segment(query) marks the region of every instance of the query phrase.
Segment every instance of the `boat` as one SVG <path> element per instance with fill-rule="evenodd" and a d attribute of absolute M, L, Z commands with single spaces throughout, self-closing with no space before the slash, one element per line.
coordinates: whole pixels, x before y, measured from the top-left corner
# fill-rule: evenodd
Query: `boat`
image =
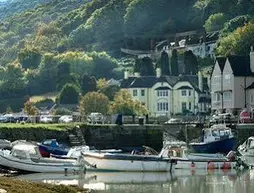
<path fill-rule="evenodd" d="M 0 165 L 16 170 L 20 171 L 33 172 L 75 172 L 80 171 L 84 168 L 82 166 L 77 160 L 67 159 L 46 158 L 41 156 L 37 145 L 27 144 L 20 144 L 13 146 L 12 150 L 0 150 Z"/>
<path fill-rule="evenodd" d="M 11 148 L 11 142 L 8 140 L 4 139 L 0 139 L 0 149 L 9 148 Z"/>
<path fill-rule="evenodd" d="M 112 149 L 98 150 L 93 147 L 85 145 L 81 145 L 83 146 L 75 146 L 70 148 L 67 154 L 68 155 L 60 155 L 50 154 L 50 157 L 53 157 L 61 159 L 79 159 L 81 156 L 81 152 L 94 152 L 107 153 L 105 152 L 110 153 L 120 153 L 123 151 L 119 149 Z"/>
<path fill-rule="evenodd" d="M 202 130 L 201 141 L 199 142 L 195 142 L 189 143 L 190 149 L 191 147 L 193 151 L 197 153 L 222 153 L 226 154 L 232 150 L 235 150 L 237 142 L 230 128 L 223 124 L 217 124 Z"/>
<path fill-rule="evenodd" d="M 171 172 L 174 168 L 175 162 L 175 160 L 171 159 L 172 158 L 161 156 L 163 155 L 163 151 L 158 155 L 146 155 L 150 153 L 138 154 L 137 155 L 134 151 L 130 154 L 126 154 L 120 153 L 117 154 L 111 153 L 85 152 L 81 152 L 82 156 L 83 163 L 86 167 L 88 170 L 103 171 L 116 171 L 121 172 L 119 171 L 138 172 L 160 172 L 167 171 Z"/>
<path fill-rule="evenodd" d="M 189 152 L 187 146 L 171 146 L 167 145 L 169 146 L 164 147 L 164 149 L 168 149 L 168 156 L 175 160 L 176 160 L 175 170 L 176 169 L 192 169 L 190 170 L 199 169 L 231 169 L 236 168 L 237 163 L 236 160 L 236 152 L 231 151 L 226 156 L 220 153 L 195 153 Z"/>
<path fill-rule="evenodd" d="M 43 157 L 50 157 L 50 154 L 59 155 L 67 155 L 67 154 L 70 149 L 70 148 L 62 144 L 59 144 L 56 139 L 49 139 L 47 140 L 46 140 L 40 143 L 38 143 L 39 149 L 40 152 Z"/>
<path fill-rule="evenodd" d="M 245 141 L 244 142 L 243 144 L 239 145 L 239 147 L 237 149 L 241 156 L 240 157 L 241 161 L 245 164 L 246 164 L 251 167 L 254 167 L 254 137 L 252 136 L 250 137 Z"/>

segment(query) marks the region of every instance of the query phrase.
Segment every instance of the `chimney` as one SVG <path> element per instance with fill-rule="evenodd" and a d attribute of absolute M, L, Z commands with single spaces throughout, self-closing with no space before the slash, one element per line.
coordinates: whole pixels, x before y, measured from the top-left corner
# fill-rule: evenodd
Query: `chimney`
<path fill-rule="evenodd" d="M 156 77 L 159 78 L 161 77 L 161 68 L 156 68 Z"/>
<path fill-rule="evenodd" d="M 129 77 L 129 73 L 127 69 L 125 72 L 124 70 L 124 79 L 128 79 Z"/>
<path fill-rule="evenodd" d="M 253 46 L 251 46 L 250 57 L 250 68 L 252 73 L 254 73 L 254 53 Z"/>
<path fill-rule="evenodd" d="M 198 74 L 198 85 L 201 92 L 203 92 L 203 77 L 201 71 L 199 71 Z"/>

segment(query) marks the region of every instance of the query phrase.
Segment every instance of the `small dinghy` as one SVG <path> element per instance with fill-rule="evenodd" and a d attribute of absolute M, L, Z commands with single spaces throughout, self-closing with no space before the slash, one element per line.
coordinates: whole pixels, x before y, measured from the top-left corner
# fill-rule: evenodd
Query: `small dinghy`
<path fill-rule="evenodd" d="M 13 147 L 11 151 L 9 150 L 0 150 L 0 165 L 17 170 L 32 172 L 76 172 L 82 170 L 82 166 L 77 160 L 67 159 L 45 158 L 41 156 L 39 151 L 38 146 L 30 144 L 18 144 Z"/>

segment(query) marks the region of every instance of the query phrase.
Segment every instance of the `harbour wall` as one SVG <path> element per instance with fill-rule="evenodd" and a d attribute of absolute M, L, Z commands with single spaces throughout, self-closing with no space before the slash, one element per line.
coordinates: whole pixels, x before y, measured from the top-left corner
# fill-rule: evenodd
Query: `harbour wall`
<path fill-rule="evenodd" d="M 79 129 L 87 145 L 93 146 L 98 149 L 112 148 L 129 147 L 136 147 L 144 145 L 149 146 L 159 151 L 163 145 L 163 140 L 170 138 L 171 139 L 176 139 L 186 141 L 188 142 L 196 138 L 200 137 L 202 127 L 197 127 L 193 125 L 176 124 L 168 125 L 132 125 L 134 124 L 126 125 L 79 125 Z M 22 125 L 22 127 L 17 125 L 17 127 L 10 128 L 8 127 L 0 127 L 0 138 L 9 140 L 13 141 L 15 140 L 22 139 L 41 142 L 46 139 L 50 139 L 54 138 L 61 142 L 66 143 L 70 145 L 70 134 L 75 135 L 77 134 L 77 127 L 73 126 L 72 127 L 68 126 L 64 128 L 57 130 L 47 129 L 47 126 L 41 127 L 32 128 L 28 125 Z M 250 136 L 254 136 L 254 124 L 240 124 L 232 126 L 232 128 L 238 140 L 239 144 L 246 140 Z"/>

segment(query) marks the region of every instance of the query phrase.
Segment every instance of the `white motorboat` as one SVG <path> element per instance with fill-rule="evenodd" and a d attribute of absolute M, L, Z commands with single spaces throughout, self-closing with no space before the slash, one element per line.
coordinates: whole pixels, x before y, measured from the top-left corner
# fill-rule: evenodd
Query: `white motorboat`
<path fill-rule="evenodd" d="M 231 169 L 236 167 L 235 152 L 232 151 L 227 154 L 229 155 L 226 156 L 222 154 L 218 153 L 192 153 L 188 152 L 188 150 L 186 146 L 168 146 L 163 149 L 168 149 L 168 151 L 164 151 L 169 154 L 167 155 L 173 159 L 177 160 L 176 162 L 175 169 Z"/>
<path fill-rule="evenodd" d="M 38 147 L 38 146 L 30 144 L 20 144 L 13 146 L 12 150 L 0 150 L 0 165 L 17 170 L 25 171 L 30 172 L 76 172 L 82 170 L 82 166 L 77 160 L 67 159 L 47 158 L 41 157 Z"/>
<path fill-rule="evenodd" d="M 240 160 L 241 158 L 241 162 L 242 161 L 249 166 L 253 167 L 254 165 L 254 137 L 252 136 L 248 138 L 244 143 L 239 146 L 237 150 L 238 150 L 238 151 L 241 155 Z"/>
<path fill-rule="evenodd" d="M 172 171 L 174 167 L 175 160 L 172 159 L 168 157 L 163 157 L 162 154 L 158 155 L 150 155 L 128 154 L 118 154 L 106 153 L 86 152 L 82 152 L 83 157 L 82 158 L 84 163 L 87 167 L 89 169 L 100 171 L 127 171 L 132 172 L 130 171 L 141 172 L 149 172 L 147 171 L 153 172 Z"/>

